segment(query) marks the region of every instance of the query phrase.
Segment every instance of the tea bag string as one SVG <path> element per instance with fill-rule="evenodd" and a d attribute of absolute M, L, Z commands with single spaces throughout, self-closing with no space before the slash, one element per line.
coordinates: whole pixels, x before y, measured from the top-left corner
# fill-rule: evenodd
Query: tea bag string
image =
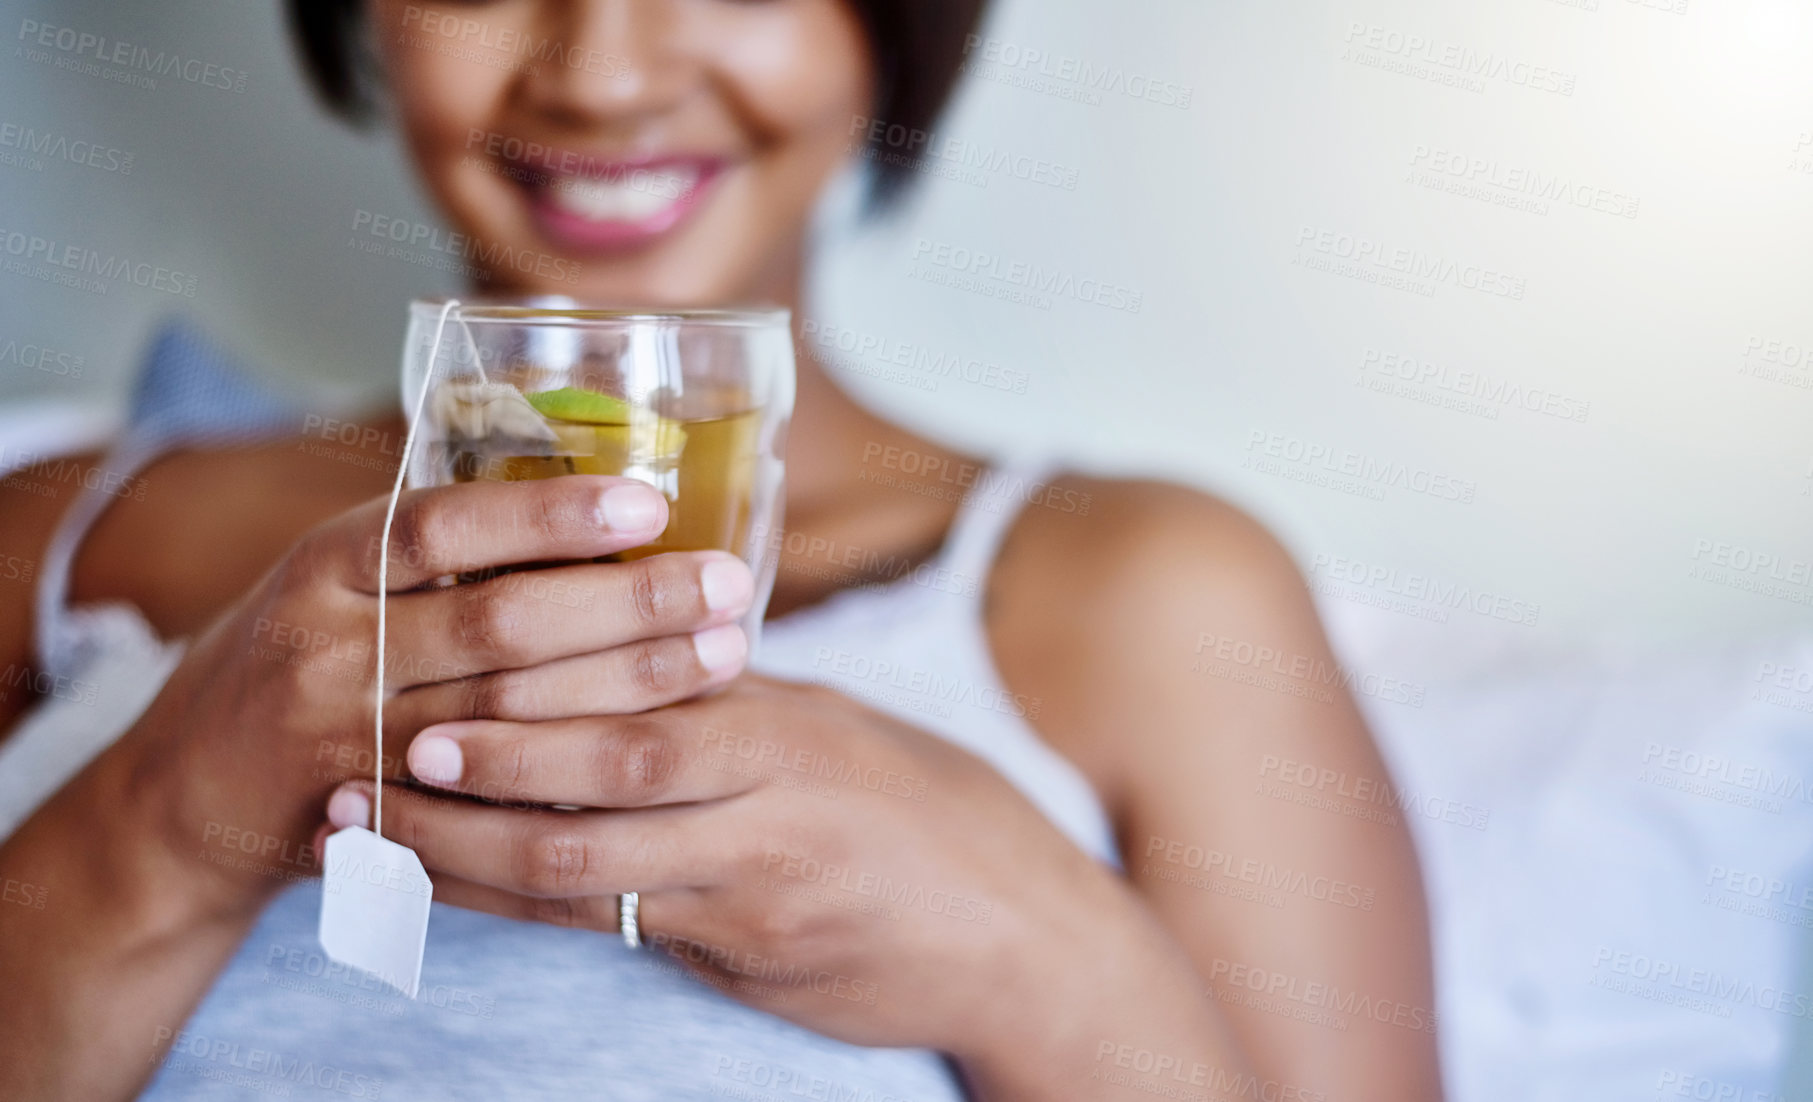
<path fill-rule="evenodd" d="M 420 392 L 409 419 L 399 467 L 386 510 L 381 537 L 379 563 L 376 654 L 376 698 L 374 740 L 375 750 L 374 758 L 375 788 L 372 823 L 373 833 L 382 836 L 382 804 L 384 788 L 383 715 L 385 702 L 386 634 L 386 598 L 388 586 L 388 553 L 393 522 L 405 481 L 423 411 L 433 383 L 440 345 L 448 318 L 461 306 L 458 299 L 448 299 L 438 318 Z M 476 344 L 461 318 L 460 325 L 477 354 Z"/>
<path fill-rule="evenodd" d="M 483 365 L 483 355 L 463 314 L 454 319 L 466 341 L 467 346 L 471 352 L 473 360 L 473 365 L 482 384 L 488 384 L 489 380 Z M 459 305 L 455 299 L 453 305 Z M 443 312 L 443 322 L 446 317 Z M 436 348 L 438 352 L 438 343 Z"/>

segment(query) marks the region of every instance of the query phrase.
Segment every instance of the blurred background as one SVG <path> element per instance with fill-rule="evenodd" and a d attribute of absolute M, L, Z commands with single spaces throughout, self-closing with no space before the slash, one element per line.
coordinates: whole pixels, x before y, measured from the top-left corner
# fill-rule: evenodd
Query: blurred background
<path fill-rule="evenodd" d="M 987 451 L 1044 442 L 1103 469 L 1156 470 L 1236 497 L 1284 534 L 1327 601 L 1384 608 L 1432 652 L 1463 622 L 1511 650 L 1754 635 L 1813 617 L 1813 174 L 1813 10 L 1798 0 L 1521 0 L 1484 6 L 1418 1 L 1104 5 L 1075 0 L 1000 0 L 910 207 L 889 223 L 865 226 L 832 203 L 812 322 L 854 391 L 922 430 Z M 373 256 L 359 249 L 371 216 L 434 223 L 388 138 L 353 134 L 320 115 L 304 92 L 274 5 L 172 0 L 156 5 L 33 0 L 12 4 L 0 90 L 0 328 L 0 397 L 76 396 L 117 403 L 150 325 L 186 310 L 263 374 L 350 404 L 393 396 L 406 300 L 455 288 L 430 248 Z M 78 56 L 23 41 L 29 20 L 176 52 L 232 74 L 218 81 L 158 78 L 149 89 L 81 70 Z M 177 291 L 115 278 L 99 289 L 59 286 L 19 251 L 31 235 L 189 276 Z"/>
<path fill-rule="evenodd" d="M 1813 8 L 1804 0 L 1246 0 L 1242 2 L 997 0 L 952 112 L 920 143 L 932 153 L 907 207 L 885 223 L 857 219 L 854 175 L 827 206 L 806 340 L 866 402 L 928 434 L 983 452 L 1050 446 L 1101 472 L 1158 473 L 1230 496 L 1270 524 L 1295 552 L 1349 667 L 1407 689 L 1360 699 L 1406 792 L 1431 888 L 1446 1065 L 1456 1098 L 1686 1097 L 1757 1102 L 1809 1097 L 1813 1052 L 1813 651 Z M 435 226 L 388 135 L 353 133 L 321 116 L 305 93 L 273 4 L 15 0 L 0 29 L 0 444 L 80 407 L 117 410 L 152 325 L 186 312 L 268 380 L 328 409 L 394 401 L 407 301 L 457 288 L 434 247 L 369 250 L 375 220 Z M 195 77 L 120 80 L 29 31 L 39 23 L 182 55 Z M 128 274 L 80 281 L 34 257 L 33 238 Z"/>

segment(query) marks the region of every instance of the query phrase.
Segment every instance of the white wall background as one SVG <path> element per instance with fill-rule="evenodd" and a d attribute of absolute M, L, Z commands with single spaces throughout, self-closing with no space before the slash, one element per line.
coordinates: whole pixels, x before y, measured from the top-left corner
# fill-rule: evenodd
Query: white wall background
<path fill-rule="evenodd" d="M 1340 586 L 1329 606 L 1399 601 L 1403 626 L 1433 650 L 1469 629 L 1512 648 L 1564 649 L 1607 638 L 1653 642 L 1770 632 L 1813 619 L 1813 13 L 1802 0 L 1500 0 L 1248 0 L 1244 2 L 1003 0 L 988 29 L 998 61 L 968 83 L 939 137 L 1074 169 L 1074 191 L 983 169 L 956 180 L 929 174 L 909 216 L 883 230 L 839 237 L 824 257 L 815 321 L 1030 373 L 1024 394 L 948 378 L 890 382 L 873 360 L 850 375 L 865 398 L 930 433 L 979 446 L 1058 442 L 1103 469 L 1156 470 L 1231 494 L 1276 526 L 1318 580 Z M 319 116 L 304 94 L 272 5 L 195 0 L 131 6 L 97 0 L 25 0 L 0 19 L 0 265 L 24 233 L 194 275 L 193 298 L 115 280 L 101 293 L 44 282 L 41 269 L 0 269 L 0 398 L 63 393 L 116 402 L 135 352 L 158 316 L 187 310 L 272 376 L 353 398 L 392 392 L 406 300 L 451 287 L 427 268 L 348 247 L 356 211 L 430 220 L 387 139 L 355 137 Z M 30 20 L 142 45 L 245 72 L 243 92 L 163 77 L 146 89 L 66 68 L 72 55 L 20 39 Z M 940 245 L 1139 293 L 1137 314 L 1056 294 L 1029 304 L 927 281 Z M 1495 618 L 1402 595 L 1423 577 L 1538 608 L 1533 626 Z M 8 146 L 7 124 L 115 150 L 97 168 Z M 1579 421 L 1475 396 L 1485 410 L 1446 407 L 1473 376 L 1585 413 Z M 1396 394 L 1367 389 L 1388 354 L 1442 373 Z M 1419 291 L 1380 284 L 1392 263 L 1430 266 Z M 1515 281 L 1516 300 L 1461 285 L 1482 269 Z M 1390 263 L 1329 270 L 1338 253 L 1364 247 Z M 1471 195 L 1443 190 L 1453 164 L 1475 165 Z M 1468 504 L 1414 490 L 1430 479 L 1471 492 Z M 1543 209 L 1515 209 L 1510 200 L 1557 181 Z M 1327 466 L 1359 471 L 1360 486 L 1323 486 Z M 1333 559 L 1396 573 L 1366 585 Z M 1051 78 L 1004 62 L 1040 50 Z M 1112 83 L 1095 89 L 1065 74 L 1086 66 Z M 1129 96 L 1153 83 L 1180 107 Z M 68 354 L 35 367 L 29 345 Z"/>

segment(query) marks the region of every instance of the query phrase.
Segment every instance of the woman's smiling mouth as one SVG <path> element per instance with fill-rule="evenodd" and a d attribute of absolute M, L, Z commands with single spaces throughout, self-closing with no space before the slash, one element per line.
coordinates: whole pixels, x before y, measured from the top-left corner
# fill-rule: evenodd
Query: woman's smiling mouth
<path fill-rule="evenodd" d="M 560 171 L 537 164 L 523 181 L 533 217 L 540 231 L 561 249 L 585 253 L 630 251 L 651 244 L 684 222 L 698 207 L 725 165 L 721 159 L 683 156 L 614 161 L 574 155 L 560 158 Z"/>

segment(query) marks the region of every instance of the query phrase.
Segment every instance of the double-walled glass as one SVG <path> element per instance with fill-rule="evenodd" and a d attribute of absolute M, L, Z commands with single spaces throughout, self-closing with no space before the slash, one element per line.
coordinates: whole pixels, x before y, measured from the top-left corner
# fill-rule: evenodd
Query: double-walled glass
<path fill-rule="evenodd" d="M 756 601 L 743 623 L 753 651 L 778 564 L 777 542 L 762 536 L 779 530 L 783 498 L 785 437 L 794 399 L 794 366 L 789 313 L 785 309 L 649 311 L 588 308 L 563 298 L 474 302 L 447 308 L 446 299 L 413 301 L 403 357 L 403 408 L 414 411 L 428 386 L 406 476 L 410 487 L 427 487 L 481 479 L 526 480 L 580 473 L 636 477 L 667 497 L 670 521 L 657 541 L 597 561 L 625 560 L 668 551 L 722 549 L 744 558 L 756 578 Z"/>

